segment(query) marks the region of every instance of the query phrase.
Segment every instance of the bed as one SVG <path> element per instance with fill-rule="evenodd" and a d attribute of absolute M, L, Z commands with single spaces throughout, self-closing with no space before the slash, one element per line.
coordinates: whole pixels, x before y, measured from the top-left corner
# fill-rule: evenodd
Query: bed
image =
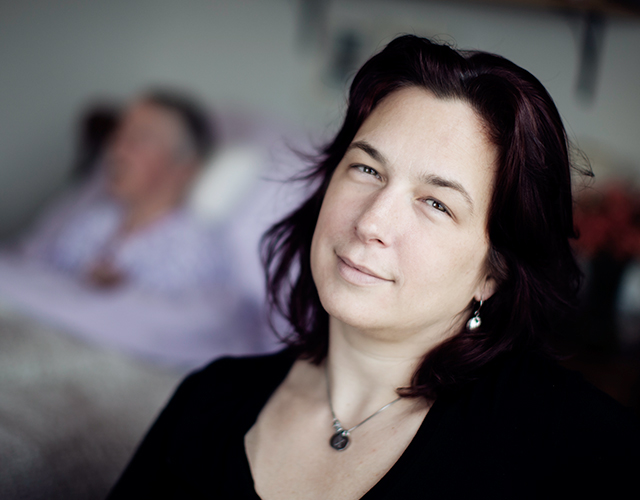
<path fill-rule="evenodd" d="M 140 440 L 185 373 L 184 369 L 168 368 L 88 343 L 46 324 L 22 315 L 4 304 L 0 304 L 0 496 L 3 500 L 32 499 L 103 499 L 125 466 Z"/>

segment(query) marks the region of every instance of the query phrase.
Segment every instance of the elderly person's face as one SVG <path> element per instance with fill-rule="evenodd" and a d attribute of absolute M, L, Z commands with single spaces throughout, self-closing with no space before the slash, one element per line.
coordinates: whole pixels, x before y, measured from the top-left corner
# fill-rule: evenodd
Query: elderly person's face
<path fill-rule="evenodd" d="M 485 262 L 489 248 L 486 226 L 494 176 L 496 153 L 494 146 L 488 142 L 479 119 L 469 105 L 460 101 L 438 99 L 423 89 L 409 88 L 394 93 L 382 101 L 360 128 L 347 152 L 334 173 L 324 199 L 313 238 L 311 252 L 312 273 L 324 308 L 336 320 L 390 340 L 401 340 L 410 337 L 432 342 L 460 330 L 468 316 L 468 307 L 472 299 L 489 298 L 494 283 L 486 277 Z"/>
<path fill-rule="evenodd" d="M 177 195 L 184 191 L 193 173 L 191 166 L 185 160 L 184 152 L 185 132 L 179 119 L 170 111 L 152 103 L 142 101 L 132 105 L 127 111 L 111 145 L 108 157 L 109 187 L 114 196 L 124 202 L 136 203 L 154 196 L 159 192 L 166 193 L 174 191 Z"/>

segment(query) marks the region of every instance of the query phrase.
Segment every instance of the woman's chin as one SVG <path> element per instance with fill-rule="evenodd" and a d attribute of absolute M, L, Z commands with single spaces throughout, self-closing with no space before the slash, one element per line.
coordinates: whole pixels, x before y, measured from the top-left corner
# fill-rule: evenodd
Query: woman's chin
<path fill-rule="evenodd" d="M 410 345 L 416 346 L 422 356 L 436 345 L 457 334 L 462 329 L 460 325 L 443 324 L 437 321 L 431 322 L 422 318 L 417 318 L 413 321 L 406 317 L 399 319 L 397 313 L 391 314 L 383 308 L 377 307 L 347 307 L 344 301 L 338 303 L 323 305 L 330 316 L 330 331 L 339 332 L 342 336 L 357 337 L 362 340 L 369 340 L 373 342 L 382 342 L 387 344 Z"/>

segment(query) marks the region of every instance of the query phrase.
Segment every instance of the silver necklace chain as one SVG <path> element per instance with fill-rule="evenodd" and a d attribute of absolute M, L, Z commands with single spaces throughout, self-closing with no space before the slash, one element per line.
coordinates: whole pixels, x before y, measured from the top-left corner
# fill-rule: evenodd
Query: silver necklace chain
<path fill-rule="evenodd" d="M 346 449 L 350 442 L 349 435 L 350 433 L 401 399 L 401 396 L 385 405 L 356 425 L 348 429 L 344 429 L 344 428 L 339 420 L 336 416 L 332 405 L 332 401 L 330 389 L 330 384 L 327 365 L 325 363 L 325 370 L 327 386 L 327 392 L 330 410 L 333 418 L 333 426 L 335 431 L 329 442 L 331 447 L 338 451 L 342 451 Z"/>

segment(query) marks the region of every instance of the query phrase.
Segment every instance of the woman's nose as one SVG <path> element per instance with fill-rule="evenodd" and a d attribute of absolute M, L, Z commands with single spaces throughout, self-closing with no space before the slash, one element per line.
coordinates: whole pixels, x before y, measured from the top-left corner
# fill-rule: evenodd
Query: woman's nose
<path fill-rule="evenodd" d="M 392 193 L 381 190 L 364 203 L 360 214 L 355 223 L 355 230 L 358 237 L 364 243 L 386 246 L 392 245 L 399 230 L 399 213 L 400 209 L 399 204 Z"/>

